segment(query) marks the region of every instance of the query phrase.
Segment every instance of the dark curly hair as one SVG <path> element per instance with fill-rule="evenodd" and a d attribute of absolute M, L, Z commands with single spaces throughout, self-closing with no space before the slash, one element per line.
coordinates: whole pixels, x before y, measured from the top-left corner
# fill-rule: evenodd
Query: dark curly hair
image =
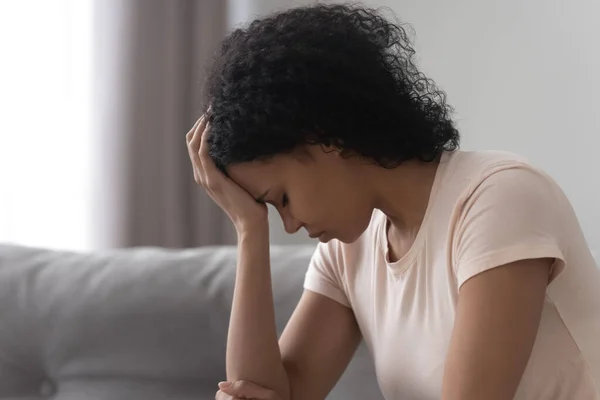
<path fill-rule="evenodd" d="M 446 95 L 416 67 L 415 52 L 403 27 L 389 21 L 376 10 L 354 5 L 320 5 L 287 10 L 252 22 L 247 28 L 235 30 L 224 40 L 210 71 L 204 92 L 208 118 L 211 128 L 210 153 L 221 171 L 232 164 L 268 158 L 279 153 L 289 152 L 302 144 L 318 144 L 334 146 L 347 155 L 359 155 L 387 168 L 392 168 L 409 159 L 432 160 L 444 150 L 455 150 L 459 144 L 459 135 L 450 117 L 452 110 L 446 103 Z"/>

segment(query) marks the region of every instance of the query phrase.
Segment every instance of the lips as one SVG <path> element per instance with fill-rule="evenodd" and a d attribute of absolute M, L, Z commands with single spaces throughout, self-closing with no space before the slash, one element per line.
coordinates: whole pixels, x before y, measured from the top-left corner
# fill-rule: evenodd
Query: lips
<path fill-rule="evenodd" d="M 309 233 L 309 237 L 312 238 L 316 238 L 320 237 L 323 233 L 324 232 L 320 232 L 316 233 Z"/>

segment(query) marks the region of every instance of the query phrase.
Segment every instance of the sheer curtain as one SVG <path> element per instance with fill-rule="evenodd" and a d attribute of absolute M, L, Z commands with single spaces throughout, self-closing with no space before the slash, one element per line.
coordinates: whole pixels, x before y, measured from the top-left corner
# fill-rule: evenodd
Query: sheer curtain
<path fill-rule="evenodd" d="M 96 0 L 94 8 L 94 76 L 93 80 L 94 106 L 94 180 L 93 209 L 94 243 L 99 247 L 149 246 L 185 247 L 234 243 L 235 236 L 228 218 L 194 181 L 185 145 L 185 135 L 200 115 L 201 88 L 205 75 L 205 68 L 228 29 L 226 22 L 226 1 L 200 0 Z"/>
<path fill-rule="evenodd" d="M 136 246 L 185 247 L 232 243 L 235 238 L 228 219 L 194 182 L 185 147 L 185 134 L 199 116 L 200 96 L 204 67 L 227 31 L 226 2 L 207 0 L 40 0 L 0 2 L 0 42 L 1 54 L 0 93 L 0 241 L 34 246 L 80 250 Z"/>
<path fill-rule="evenodd" d="M 91 4 L 90 0 L 56 0 L 51 1 L 0 1 L 0 46 L 2 50 L 0 68 L 0 215 L 0 241 L 13 242 L 34 246 L 87 249 L 92 246 L 90 225 L 91 185 L 90 142 Z"/>
<path fill-rule="evenodd" d="M 199 116 L 202 84 L 206 66 L 223 37 L 232 27 L 276 10 L 316 2 L 311 0 L 56 0 L 0 1 L 0 41 L 1 55 L 0 89 L 0 242 L 12 242 L 33 246 L 82 250 L 137 246 L 189 247 L 235 243 L 235 234 L 227 217 L 194 182 L 185 147 L 184 136 Z M 274 213 L 272 223 L 273 243 L 287 243 L 278 217 Z"/>

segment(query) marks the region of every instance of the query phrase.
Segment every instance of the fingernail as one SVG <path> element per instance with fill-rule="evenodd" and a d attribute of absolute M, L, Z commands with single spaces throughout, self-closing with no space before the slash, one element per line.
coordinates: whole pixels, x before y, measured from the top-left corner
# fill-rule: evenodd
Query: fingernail
<path fill-rule="evenodd" d="M 229 387 L 231 386 L 231 382 L 221 381 L 223 382 L 219 382 L 218 385 L 220 389 L 224 389 Z"/>

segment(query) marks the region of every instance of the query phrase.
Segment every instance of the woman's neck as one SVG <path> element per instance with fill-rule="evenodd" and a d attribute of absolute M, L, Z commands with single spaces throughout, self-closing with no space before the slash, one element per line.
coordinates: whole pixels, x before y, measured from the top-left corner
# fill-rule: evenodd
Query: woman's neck
<path fill-rule="evenodd" d="M 387 169 L 376 166 L 371 166 L 365 171 L 373 196 L 373 207 L 379 209 L 387 215 L 393 227 L 400 232 L 417 232 L 421 225 L 427 209 L 439 162 L 439 156 L 433 162 L 408 161 L 395 168 Z"/>

